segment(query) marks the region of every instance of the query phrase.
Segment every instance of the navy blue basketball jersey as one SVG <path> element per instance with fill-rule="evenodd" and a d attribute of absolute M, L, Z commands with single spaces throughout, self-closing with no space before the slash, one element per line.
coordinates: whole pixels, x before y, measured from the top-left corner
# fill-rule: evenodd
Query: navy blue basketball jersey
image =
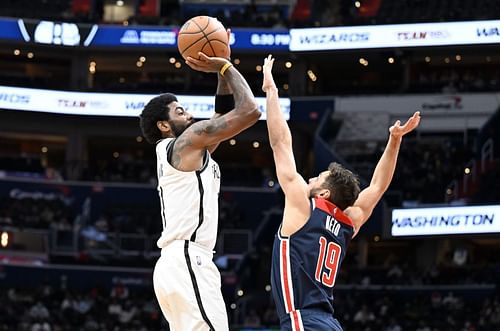
<path fill-rule="evenodd" d="M 333 317 L 333 289 L 337 273 L 346 254 L 347 247 L 354 233 L 354 229 L 351 219 L 332 203 L 324 199 L 316 198 L 311 200 L 311 216 L 301 229 L 289 237 L 281 236 L 281 226 L 275 237 L 273 249 L 271 279 L 273 295 L 280 321 L 289 320 L 293 330 L 305 330 L 302 321 L 301 311 L 325 313 Z"/>

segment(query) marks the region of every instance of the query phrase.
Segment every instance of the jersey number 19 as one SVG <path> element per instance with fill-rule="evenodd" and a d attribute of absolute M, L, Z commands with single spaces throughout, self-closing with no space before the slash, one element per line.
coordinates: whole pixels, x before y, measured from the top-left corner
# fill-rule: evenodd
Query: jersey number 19
<path fill-rule="evenodd" d="M 315 279 L 325 285 L 329 287 L 333 287 L 335 282 L 338 266 L 340 260 L 341 250 L 341 246 L 333 242 L 328 242 L 326 238 L 322 236 L 319 238 L 319 242 L 320 246 L 315 275 Z"/>

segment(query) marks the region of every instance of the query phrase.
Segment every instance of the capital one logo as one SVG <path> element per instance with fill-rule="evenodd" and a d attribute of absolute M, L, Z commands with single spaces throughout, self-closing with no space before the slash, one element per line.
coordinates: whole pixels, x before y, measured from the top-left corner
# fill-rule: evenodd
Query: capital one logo
<path fill-rule="evenodd" d="M 80 41 L 80 33 L 77 25 L 73 23 L 56 23 L 48 21 L 41 21 L 36 27 L 34 34 L 34 40 L 39 43 L 61 45 L 72 46 L 79 45 Z"/>

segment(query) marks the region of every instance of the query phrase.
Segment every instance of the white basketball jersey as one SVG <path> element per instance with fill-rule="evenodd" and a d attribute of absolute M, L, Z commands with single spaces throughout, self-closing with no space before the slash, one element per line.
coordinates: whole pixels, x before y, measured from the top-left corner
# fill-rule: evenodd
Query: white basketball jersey
<path fill-rule="evenodd" d="M 220 187 L 220 172 L 218 164 L 212 159 L 207 151 L 203 161 L 203 165 L 200 170 L 187 172 L 180 171 L 171 166 L 167 159 L 168 150 L 173 146 L 174 138 L 162 139 L 156 146 L 158 186 L 160 199 L 163 228 L 161 236 L 157 242 L 158 247 L 162 248 L 174 240 L 189 240 L 197 243 L 210 250 L 214 249 L 216 241 L 218 224 L 218 198 Z"/>

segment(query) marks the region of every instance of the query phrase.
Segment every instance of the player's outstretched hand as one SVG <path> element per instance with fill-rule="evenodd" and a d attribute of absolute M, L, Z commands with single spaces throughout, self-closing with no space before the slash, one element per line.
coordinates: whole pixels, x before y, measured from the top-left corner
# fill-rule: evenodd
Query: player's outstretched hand
<path fill-rule="evenodd" d="M 187 57 L 186 64 L 193 69 L 198 71 L 210 73 L 215 73 L 219 71 L 226 63 L 229 63 L 229 60 L 219 57 L 209 57 L 205 54 L 201 52 L 198 52 L 199 58 L 200 59 L 196 59 L 191 57 Z"/>
<path fill-rule="evenodd" d="M 271 89 L 276 89 L 276 86 L 273 78 L 272 71 L 273 65 L 275 59 L 271 56 L 273 55 L 269 55 L 264 59 L 263 72 L 263 78 L 262 91 L 267 92 Z"/>
<path fill-rule="evenodd" d="M 413 116 L 409 118 L 405 124 L 401 126 L 401 121 L 397 120 L 394 125 L 389 128 L 389 130 L 390 134 L 394 137 L 399 138 L 415 129 L 419 124 L 420 120 L 420 113 L 421 112 L 417 111 L 413 114 Z"/>

